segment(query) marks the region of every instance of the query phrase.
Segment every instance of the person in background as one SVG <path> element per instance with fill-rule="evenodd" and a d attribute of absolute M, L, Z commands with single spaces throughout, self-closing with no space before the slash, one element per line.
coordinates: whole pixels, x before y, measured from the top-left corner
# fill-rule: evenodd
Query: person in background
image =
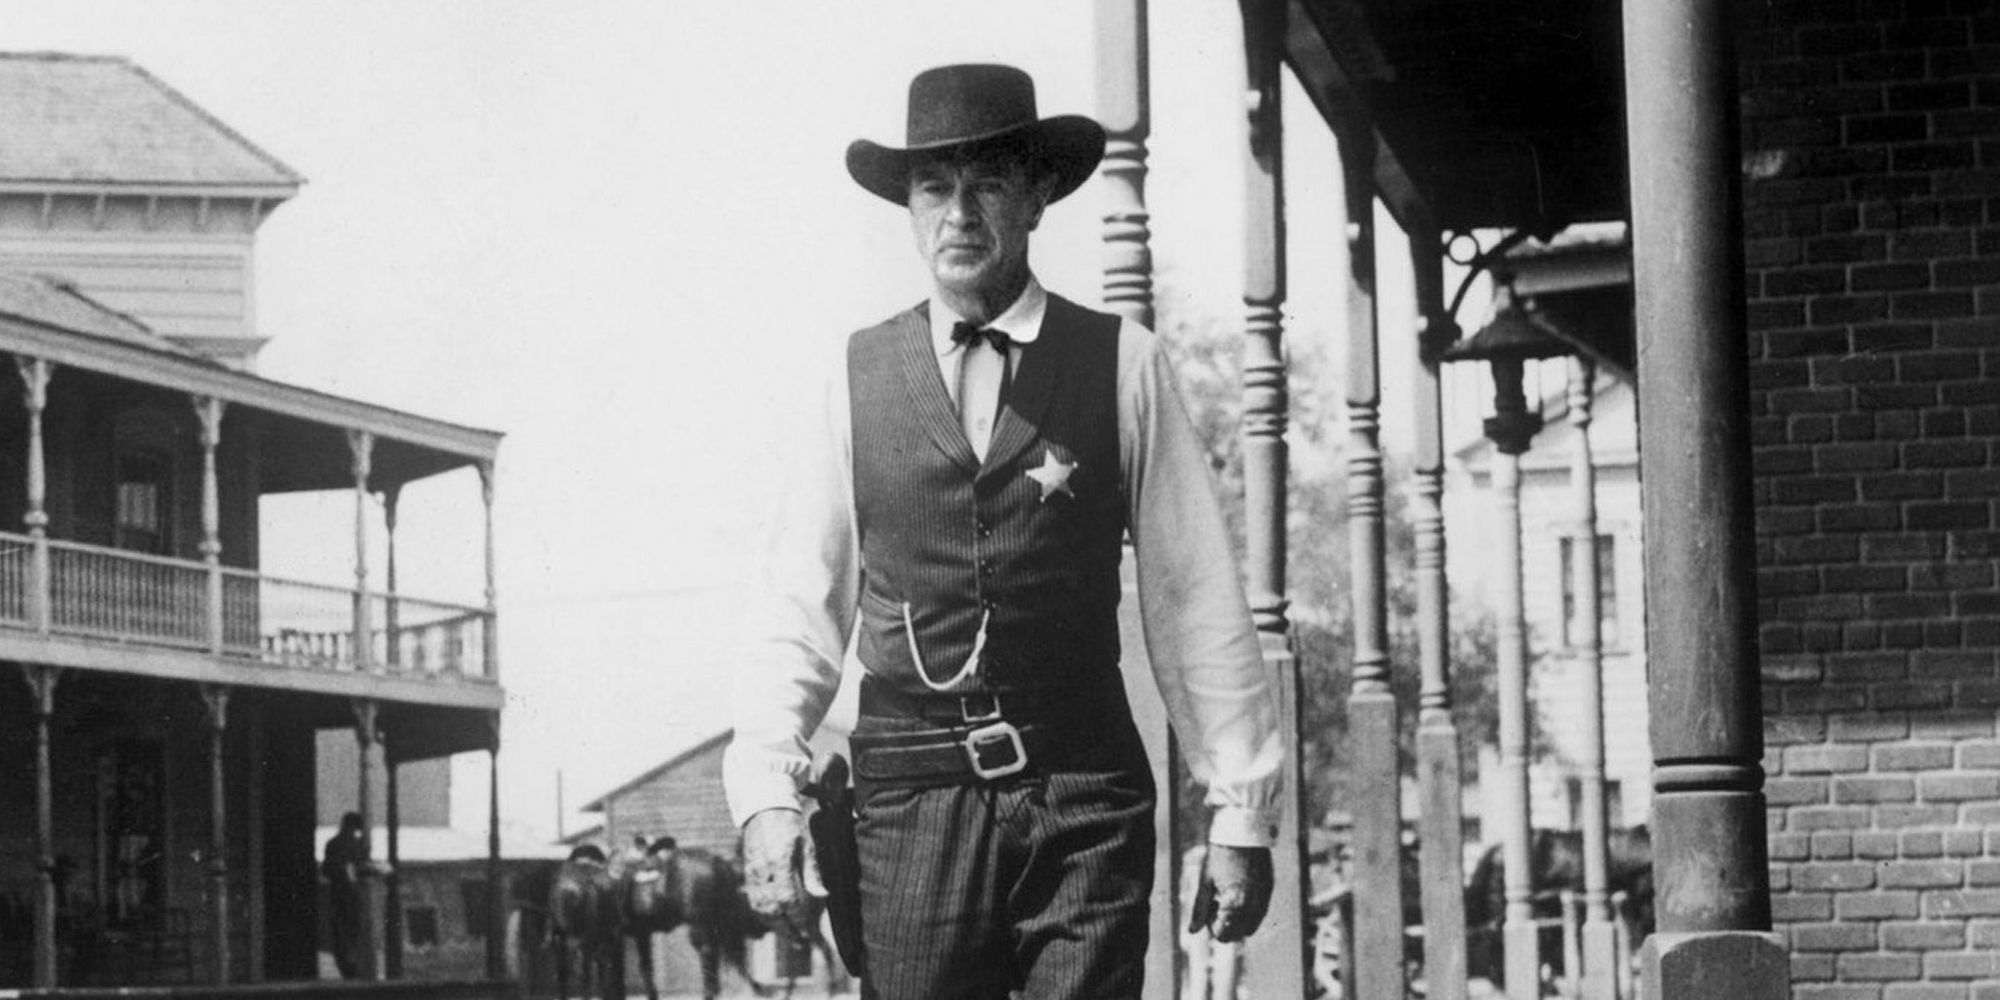
<path fill-rule="evenodd" d="M 328 886 L 329 918 L 334 960 L 342 978 L 351 980 L 363 977 L 362 937 L 366 932 L 363 893 L 361 880 L 369 863 L 369 846 L 360 813 L 350 811 L 343 815 L 337 833 L 325 843 L 321 872 Z"/>

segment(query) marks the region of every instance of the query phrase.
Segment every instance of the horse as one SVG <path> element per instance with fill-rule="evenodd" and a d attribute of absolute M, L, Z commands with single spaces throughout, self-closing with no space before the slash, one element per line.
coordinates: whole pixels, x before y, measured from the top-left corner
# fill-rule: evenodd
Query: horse
<path fill-rule="evenodd" d="M 772 929 L 819 951 L 828 960 L 830 994 L 844 988 L 842 967 L 820 931 L 817 913 L 800 928 L 780 922 L 767 922 L 752 911 L 743 892 L 743 876 L 732 862 L 700 848 L 679 848 L 670 836 L 654 840 L 641 857 L 623 867 L 620 882 L 624 935 L 631 939 L 639 955 L 639 965 L 649 1000 L 659 1000 L 650 944 L 653 935 L 669 933 L 683 925 L 688 927 L 690 941 L 701 961 L 704 997 L 711 1000 L 719 993 L 721 965 L 726 962 L 737 970 L 759 996 L 770 996 L 771 988 L 755 980 L 746 968 L 746 942 Z M 789 998 L 796 979 L 788 979 L 785 994 Z"/>
<path fill-rule="evenodd" d="M 1532 907 L 1539 929 L 1538 950 L 1545 965 L 1559 975 L 1563 970 L 1563 952 L 1559 919 L 1563 893 L 1580 893 L 1584 887 L 1582 833 L 1575 831 L 1536 829 L 1531 839 Z M 1505 951 L 1503 932 L 1505 901 L 1503 846 L 1495 844 L 1482 853 L 1465 890 L 1469 973 L 1497 983 L 1503 980 Z M 1654 930 L 1654 888 L 1650 839 L 1646 826 L 1611 831 L 1608 837 L 1608 892 L 1625 895 L 1621 914 L 1634 949 Z"/>
<path fill-rule="evenodd" d="M 604 997 L 624 998 L 619 879 L 607 862 L 604 852 L 592 844 L 576 847 L 555 872 L 550 885 L 546 915 L 549 922 L 548 938 L 556 953 L 558 1000 L 567 1000 L 569 993 L 570 954 L 576 950 L 583 989 L 595 984 Z"/>

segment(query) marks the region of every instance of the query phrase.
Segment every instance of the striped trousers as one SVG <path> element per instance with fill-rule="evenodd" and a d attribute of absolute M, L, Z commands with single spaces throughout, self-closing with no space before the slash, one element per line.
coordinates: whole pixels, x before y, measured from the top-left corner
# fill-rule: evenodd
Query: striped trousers
<path fill-rule="evenodd" d="M 861 863 L 862 924 L 868 964 L 863 1000 L 1001 1000 L 1015 994 L 1028 1000 L 1120 1000 L 1141 995 L 1154 866 L 1154 784 L 1136 730 L 1127 718 L 1098 720 L 1106 730 L 1082 753 L 1066 753 L 1057 767 L 1039 767 L 993 782 L 926 788 L 859 785 L 857 836 Z"/>

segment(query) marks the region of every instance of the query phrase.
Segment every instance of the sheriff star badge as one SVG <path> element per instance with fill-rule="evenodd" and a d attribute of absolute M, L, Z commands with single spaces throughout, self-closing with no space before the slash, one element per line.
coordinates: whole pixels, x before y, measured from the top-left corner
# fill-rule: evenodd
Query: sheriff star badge
<path fill-rule="evenodd" d="M 1065 462 L 1057 459 L 1053 451 L 1046 451 L 1041 467 L 1027 470 L 1025 474 L 1041 486 L 1040 502 L 1047 502 L 1051 496 L 1058 494 L 1074 497 L 1069 481 L 1071 474 L 1079 467 L 1079 463 Z"/>

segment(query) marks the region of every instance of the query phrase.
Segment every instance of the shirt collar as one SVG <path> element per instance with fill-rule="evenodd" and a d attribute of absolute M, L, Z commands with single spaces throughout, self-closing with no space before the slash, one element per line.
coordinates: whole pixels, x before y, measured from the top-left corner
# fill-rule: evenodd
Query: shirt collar
<path fill-rule="evenodd" d="M 1030 344 L 1037 339 L 1047 307 L 1047 293 L 1035 278 L 1031 276 L 1020 296 L 1001 314 L 984 327 L 1004 333 L 1018 345 Z M 930 331 L 936 355 L 946 355 L 960 347 L 950 338 L 954 325 L 963 319 L 942 302 L 940 298 L 933 294 L 929 302 Z"/>

